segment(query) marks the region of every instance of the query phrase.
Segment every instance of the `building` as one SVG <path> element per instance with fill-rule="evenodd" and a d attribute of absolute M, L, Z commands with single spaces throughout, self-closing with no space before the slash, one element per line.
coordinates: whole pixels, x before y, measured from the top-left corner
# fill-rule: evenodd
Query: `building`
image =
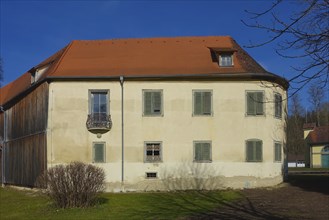
<path fill-rule="evenodd" d="M 64 164 L 73 161 L 81 161 L 102 167 L 106 171 L 107 191 L 138 190 L 213 189 L 227 187 L 235 188 L 269 186 L 280 183 L 283 177 L 284 161 L 286 103 L 288 83 L 284 78 L 268 72 L 243 50 L 230 36 L 213 36 L 211 37 L 190 37 L 73 41 L 61 50 L 1 89 L 1 105 L 5 111 L 1 113 L 1 134 L 4 138 L 3 163 L 3 183 L 8 184 L 31 186 L 42 171 L 57 164 Z"/>
<path fill-rule="evenodd" d="M 302 127 L 304 127 L 304 137 L 308 146 L 309 152 L 310 167 L 313 168 L 329 168 L 329 126 L 317 126 L 313 123 L 309 124 L 306 124 Z"/>

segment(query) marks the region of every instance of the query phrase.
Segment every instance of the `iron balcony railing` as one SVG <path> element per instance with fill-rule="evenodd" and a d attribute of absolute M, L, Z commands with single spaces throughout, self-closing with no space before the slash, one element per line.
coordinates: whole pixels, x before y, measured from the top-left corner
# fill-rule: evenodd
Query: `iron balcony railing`
<path fill-rule="evenodd" d="M 90 131 L 92 130 L 105 131 L 105 132 L 110 130 L 112 126 L 112 124 L 111 115 L 107 115 L 106 113 L 92 113 L 88 115 L 88 116 L 86 124 L 88 130 Z"/>

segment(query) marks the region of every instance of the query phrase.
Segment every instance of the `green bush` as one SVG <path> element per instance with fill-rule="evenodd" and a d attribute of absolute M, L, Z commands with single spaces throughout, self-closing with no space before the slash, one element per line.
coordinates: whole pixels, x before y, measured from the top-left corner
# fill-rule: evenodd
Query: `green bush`
<path fill-rule="evenodd" d="M 89 164 L 85 164 L 81 162 L 73 162 L 67 165 L 58 165 L 48 169 L 45 173 L 38 178 L 36 185 L 45 189 L 46 194 L 54 201 L 57 206 L 62 208 L 75 207 L 87 207 L 93 205 L 95 202 L 97 195 L 104 190 L 105 173 L 103 169 Z"/>

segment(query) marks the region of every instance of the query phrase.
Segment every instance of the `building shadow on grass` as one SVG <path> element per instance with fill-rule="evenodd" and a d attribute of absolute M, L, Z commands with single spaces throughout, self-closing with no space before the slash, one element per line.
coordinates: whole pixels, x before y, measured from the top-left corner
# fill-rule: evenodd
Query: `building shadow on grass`
<path fill-rule="evenodd" d="M 293 174 L 289 174 L 287 179 L 286 182 L 292 186 L 298 187 L 304 190 L 309 191 L 322 193 L 326 195 L 329 195 L 329 174 L 321 174 L 301 173 L 297 173 Z"/>

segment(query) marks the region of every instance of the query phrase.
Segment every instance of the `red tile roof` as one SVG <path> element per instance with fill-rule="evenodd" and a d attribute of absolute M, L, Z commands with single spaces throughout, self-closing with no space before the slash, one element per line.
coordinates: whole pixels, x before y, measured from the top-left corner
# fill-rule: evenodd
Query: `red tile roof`
<path fill-rule="evenodd" d="M 134 77 L 188 77 L 192 76 L 207 77 L 246 77 L 250 77 L 247 79 L 259 79 L 264 76 L 268 81 L 276 82 L 286 88 L 288 87 L 288 82 L 284 79 L 268 72 L 263 68 L 250 56 L 229 36 L 211 36 L 207 37 L 184 37 L 162 38 L 129 39 L 107 40 L 81 41 L 73 41 L 67 46 L 29 71 L 32 72 L 42 66 L 50 65 L 49 69 L 45 72 L 39 81 L 43 80 L 87 78 L 113 78 L 121 76 L 133 78 Z M 29 73 L 25 73 L 22 77 L 0 89 L 0 105 L 4 104 L 19 94 L 25 91 L 30 85 Z M 230 51 L 234 52 L 233 57 L 234 67 L 219 67 L 217 58 L 212 54 L 219 51 L 225 52 Z"/>
<path fill-rule="evenodd" d="M 329 144 L 329 126 L 318 126 L 320 127 L 315 127 L 314 130 L 309 133 L 307 139 L 309 144 L 313 145 L 318 144 Z"/>

